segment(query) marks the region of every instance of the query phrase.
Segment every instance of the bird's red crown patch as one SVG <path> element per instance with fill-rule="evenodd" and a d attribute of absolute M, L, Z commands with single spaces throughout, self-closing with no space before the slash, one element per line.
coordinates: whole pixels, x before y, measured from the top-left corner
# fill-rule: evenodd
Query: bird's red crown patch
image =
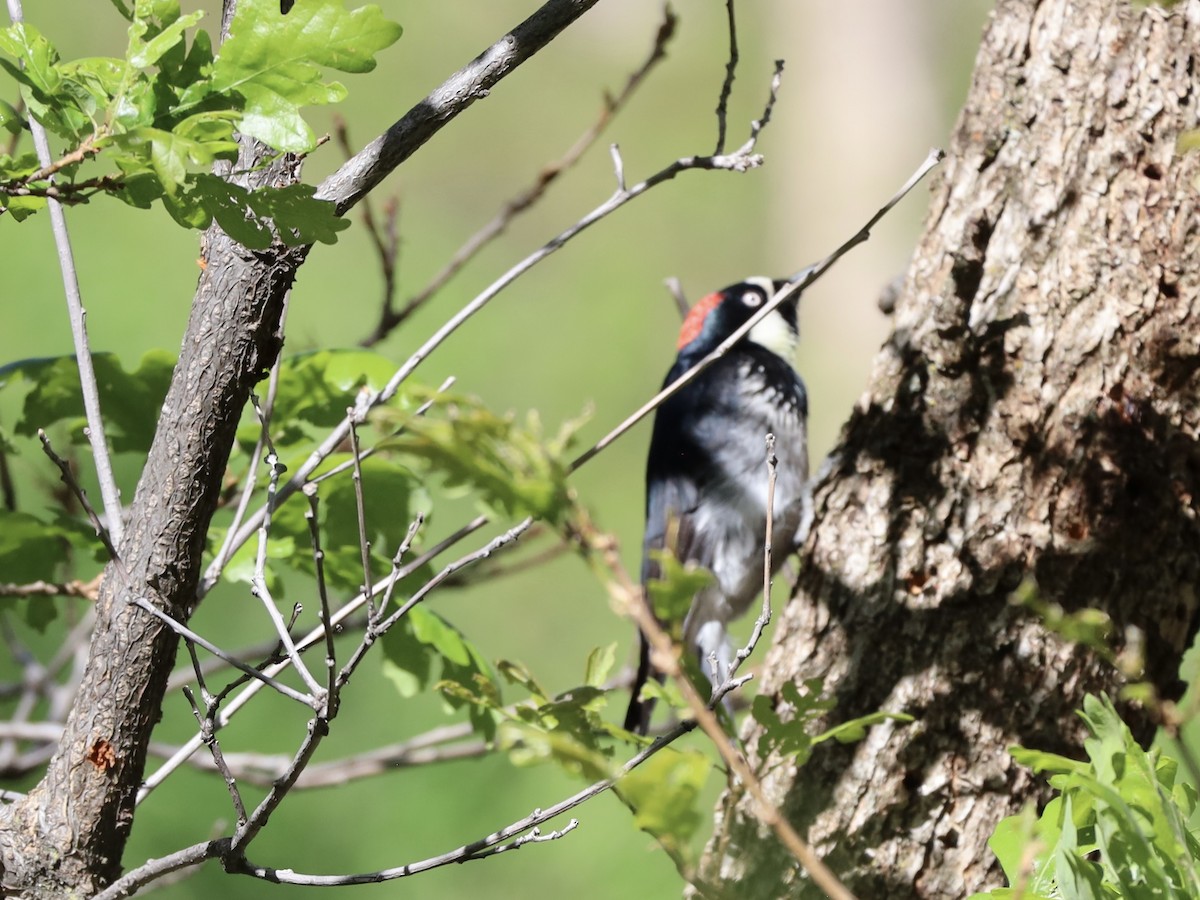
<path fill-rule="evenodd" d="M 704 323 L 709 313 L 719 305 L 723 298 L 723 293 L 717 292 L 706 296 L 694 304 L 688 313 L 681 327 L 677 344 L 677 349 L 682 349 L 698 337 L 703 329 Z"/>

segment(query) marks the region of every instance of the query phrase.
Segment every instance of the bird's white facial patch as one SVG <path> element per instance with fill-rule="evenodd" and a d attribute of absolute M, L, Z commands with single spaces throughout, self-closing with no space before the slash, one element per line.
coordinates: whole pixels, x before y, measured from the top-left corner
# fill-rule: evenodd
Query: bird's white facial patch
<path fill-rule="evenodd" d="M 749 340 L 755 342 L 791 363 L 795 353 L 797 336 L 780 313 L 774 311 L 752 328 L 748 335 Z M 774 296 L 775 286 L 771 279 L 760 276 L 745 278 L 745 284 L 759 290 L 747 290 L 743 295 L 742 300 L 748 307 L 757 308 Z"/>
<path fill-rule="evenodd" d="M 797 335 L 779 312 L 775 309 L 749 331 L 748 338 L 779 356 L 791 364 L 796 350 Z"/>

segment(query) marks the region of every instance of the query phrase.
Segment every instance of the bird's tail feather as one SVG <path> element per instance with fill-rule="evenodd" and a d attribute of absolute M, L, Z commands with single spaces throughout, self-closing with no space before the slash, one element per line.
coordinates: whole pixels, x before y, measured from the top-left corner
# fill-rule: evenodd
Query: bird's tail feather
<path fill-rule="evenodd" d="M 642 689 L 651 677 L 661 682 L 664 676 L 652 666 L 650 656 L 650 646 L 646 636 L 639 631 L 639 661 L 632 688 L 631 696 L 624 723 L 624 729 L 644 736 L 648 731 L 654 704 L 654 698 L 641 699 Z"/>

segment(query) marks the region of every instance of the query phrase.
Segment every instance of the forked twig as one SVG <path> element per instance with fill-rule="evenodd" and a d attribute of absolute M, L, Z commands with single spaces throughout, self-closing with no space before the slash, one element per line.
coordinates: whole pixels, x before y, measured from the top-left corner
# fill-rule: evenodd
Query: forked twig
<path fill-rule="evenodd" d="M 543 166 L 533 183 L 508 201 L 494 217 L 466 241 L 437 273 L 398 310 L 392 308 L 389 284 L 394 285 L 394 263 L 383 262 L 385 282 L 385 301 L 376 327 L 362 342 L 362 346 L 374 346 L 423 306 L 491 242 L 504 233 L 515 218 L 535 205 L 558 178 L 573 166 L 595 142 L 614 118 L 624 107 L 657 63 L 665 57 L 666 46 L 675 33 L 677 19 L 670 7 L 666 6 L 650 52 L 639 68 L 631 73 L 621 91 L 615 96 L 605 95 L 601 112 L 596 120 L 559 159 Z M 384 260 L 387 249 L 377 234 L 374 238 L 377 254 Z M 367 220 L 368 232 L 373 230 L 372 220 Z"/>

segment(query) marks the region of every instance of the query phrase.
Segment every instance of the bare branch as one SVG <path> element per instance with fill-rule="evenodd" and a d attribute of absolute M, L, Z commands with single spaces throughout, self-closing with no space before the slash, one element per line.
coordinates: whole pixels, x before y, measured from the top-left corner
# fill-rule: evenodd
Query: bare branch
<path fill-rule="evenodd" d="M 439 272 L 398 311 L 391 310 L 389 301 L 385 305 L 375 330 L 361 342 L 363 346 L 373 346 L 427 302 L 488 244 L 503 233 L 515 218 L 533 206 L 562 174 L 574 165 L 594 143 L 643 82 L 655 65 L 665 57 L 666 46 L 675 33 L 677 18 L 669 7 L 664 7 L 664 17 L 657 30 L 651 51 L 640 67 L 630 75 L 620 93 L 615 97 L 606 95 L 600 116 L 566 152 L 559 160 L 545 165 L 538 174 L 534 183 L 512 199 L 482 228 L 466 241 Z M 385 283 L 390 272 L 385 264 Z M 383 255 L 377 239 L 377 253 Z"/>
<path fill-rule="evenodd" d="M 99 393 L 86 328 L 86 311 L 83 307 L 76 268 L 65 218 L 60 201 L 54 197 L 47 197 L 47 207 L 58 254 L 65 298 L 67 303 L 87 425 L 84 432 L 89 441 L 113 545 L 120 545 L 123 534 L 123 525 L 119 491 L 114 476 L 100 408 Z M 45 128 L 34 116 L 27 119 L 39 163 L 50 179 L 56 169 Z M 22 0 L 6 0 L 10 18 L 14 24 L 23 22 Z"/>
<path fill-rule="evenodd" d="M 479 516 L 400 569 L 394 571 L 380 583 L 375 585 L 376 592 L 390 589 L 394 583 L 406 577 L 459 541 L 486 525 L 487 517 Z M 201 742 L 198 734 L 187 742 L 156 771 L 144 779 L 137 798 L 139 804 L 175 770 L 200 748 Z M 250 683 L 222 709 L 216 723 L 218 728 L 222 727 L 262 689 L 263 683 L 256 676 L 256 680 Z M 361 594 L 343 605 L 332 617 L 332 626 L 337 627 L 366 603 L 366 598 Z M 325 639 L 326 627 L 322 623 L 297 643 L 297 650 L 303 652 Z M 290 660 L 284 659 L 263 669 L 260 675 L 274 676 L 288 667 Z M 230 664 L 241 668 L 243 663 L 228 660 Z"/>
<path fill-rule="evenodd" d="M 119 556 L 109 530 L 102 522 L 87 497 L 86 492 L 79 483 L 70 468 L 69 463 L 54 451 L 44 430 L 39 428 L 37 434 L 45 453 L 60 470 L 62 480 L 80 503 L 95 531 L 109 555 L 110 559 L 118 560 Z"/>
<path fill-rule="evenodd" d="M 233 656 L 178 621 L 142 597 L 134 597 L 131 603 L 160 620 L 183 638 L 196 644 L 257 681 L 272 688 L 284 696 L 306 706 L 313 707 L 314 699 L 276 680 L 266 673 L 258 670 Z"/>
<path fill-rule="evenodd" d="M 460 723 L 434 729 L 411 739 L 305 768 L 294 784 L 295 789 L 321 788 L 341 785 L 357 780 L 407 768 L 482 756 L 492 749 L 482 739 L 472 738 L 473 730 L 469 723 Z M 268 787 L 283 776 L 292 764 L 292 757 L 279 754 L 231 753 L 224 756 L 226 764 L 239 781 L 257 786 Z M 189 761 L 193 767 L 208 772 L 218 771 L 212 760 L 198 755 Z M 171 756 L 178 748 L 153 744 L 150 751 L 160 756 Z M 38 730 L 32 729 L 28 733 L 41 735 Z M 0 738 L 5 735 L 0 727 Z"/>
<path fill-rule="evenodd" d="M 336 660 L 336 650 L 333 638 L 333 631 L 324 566 L 324 553 L 321 547 L 318 513 L 319 498 L 315 484 L 305 485 L 304 492 L 309 502 L 309 508 L 305 515 L 309 528 L 314 562 L 315 576 L 320 603 L 320 621 L 324 632 L 326 652 L 326 691 L 333 709 L 337 707 Z M 368 623 L 372 620 L 375 614 L 373 601 L 368 602 Z M 364 591 L 370 596 L 369 583 Z M 354 452 L 357 459 L 357 446 Z"/>
<path fill-rule="evenodd" d="M 767 434 L 765 439 L 766 447 L 766 461 L 768 472 L 765 534 L 764 539 L 764 560 L 763 597 L 761 611 L 755 622 L 746 645 L 737 651 L 728 672 L 723 675 L 726 682 L 732 681 L 743 662 L 751 655 L 772 617 L 771 596 L 772 552 L 774 528 L 773 517 L 778 461 L 775 451 L 775 435 Z"/>
<path fill-rule="evenodd" d="M 716 109 L 716 113 L 718 124 L 718 137 L 714 153 L 718 155 L 724 153 L 727 127 L 727 105 L 730 97 L 739 59 L 737 39 L 734 0 L 726 0 L 726 5 L 730 46 L 729 57 L 726 67 L 726 72 Z"/>
<path fill-rule="evenodd" d="M 413 608 L 420 603 L 436 588 L 458 571 L 481 560 L 486 559 L 505 546 L 513 544 L 532 524 L 532 518 L 526 518 L 522 522 L 488 542 L 485 546 L 450 563 L 421 587 L 393 613 L 377 625 L 370 623 L 361 643 L 338 676 L 339 688 L 347 682 L 376 639 L 384 634 Z"/>
<path fill-rule="evenodd" d="M 376 331 L 381 339 L 386 333 L 381 326 L 395 317 L 394 306 L 400 242 L 397 223 L 400 206 L 398 197 L 394 194 L 385 201 L 383 211 L 383 227 L 378 224 L 369 195 L 363 198 L 361 218 L 378 260 L 383 278 L 381 297 L 380 325 Z M 334 114 L 334 132 L 339 145 L 348 160 L 354 156 L 346 122 L 340 115 Z M 364 341 L 363 346 L 371 346 L 375 341 Z"/>
<path fill-rule="evenodd" d="M 268 450 L 266 462 L 270 472 L 267 493 L 266 513 L 259 531 L 259 540 L 252 584 L 252 593 L 260 599 L 295 669 L 311 693 L 313 707 L 318 708 L 325 700 L 325 691 L 316 681 L 300 657 L 287 625 L 283 621 L 266 581 L 266 560 L 272 514 L 277 507 L 278 481 L 285 468 L 280 461 L 269 435 L 268 423 L 253 393 L 252 402 L 262 421 L 262 436 Z"/>
<path fill-rule="evenodd" d="M 538 10 L 454 75 L 378 138 L 374 140 L 322 183 L 316 193 L 316 198 L 334 201 L 339 214 L 344 214 L 442 127 L 480 98 L 514 69 L 535 54 L 593 6 L 598 0 L 548 0 Z"/>
<path fill-rule="evenodd" d="M 92 602 L 96 600 L 99 584 L 99 578 L 86 582 L 75 580 L 63 583 L 52 583 L 41 580 L 25 584 L 0 583 L 0 597 L 26 598 L 41 597 L 47 598 L 64 596 L 81 598 Z"/>
<path fill-rule="evenodd" d="M 230 837 L 217 840 L 202 842 L 163 857 L 151 860 L 127 873 L 95 896 L 92 900 L 119 900 L 131 896 L 143 887 L 173 872 L 203 863 L 208 860 L 220 858 L 227 853 L 231 842 Z"/>
<path fill-rule="evenodd" d="M 261 831 L 272 814 L 287 795 L 329 731 L 330 712 L 327 708 L 309 721 L 306 733 L 286 772 L 272 784 L 266 796 L 246 821 L 236 829 L 230 847 L 230 852 L 240 855 Z"/>
<path fill-rule="evenodd" d="M 351 460 L 353 464 L 353 482 L 357 523 L 363 572 L 362 591 L 368 598 L 368 618 L 373 620 L 377 613 L 371 584 L 372 580 L 370 564 L 370 545 L 366 522 L 365 501 L 363 494 L 361 458 L 361 449 L 357 426 L 354 420 L 354 409 L 347 409 L 347 417 L 351 422 L 350 436 L 351 442 Z M 315 506 L 313 512 L 315 517 Z"/>
<path fill-rule="evenodd" d="M 202 712 L 190 688 L 186 686 L 183 690 L 201 730 L 202 740 L 209 749 L 214 767 L 222 776 L 234 806 L 238 827 L 243 826 L 247 820 L 246 809 L 234 776 L 226 762 L 215 733 L 213 718 L 217 705 L 204 686 L 198 663 L 193 646 L 188 641 L 188 649 L 197 673 L 206 709 Z"/>

